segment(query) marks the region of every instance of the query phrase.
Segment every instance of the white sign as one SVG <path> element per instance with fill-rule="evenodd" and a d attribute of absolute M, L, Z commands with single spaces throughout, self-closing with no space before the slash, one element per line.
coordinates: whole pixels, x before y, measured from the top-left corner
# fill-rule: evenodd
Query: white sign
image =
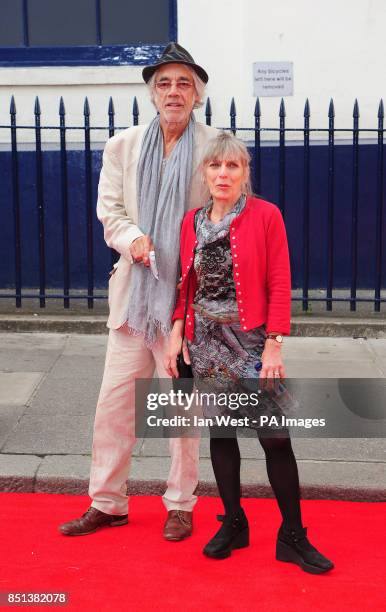
<path fill-rule="evenodd" d="M 293 95 L 293 62 L 254 62 L 253 68 L 254 96 L 258 97 L 271 96 L 278 96 L 280 97 Z"/>

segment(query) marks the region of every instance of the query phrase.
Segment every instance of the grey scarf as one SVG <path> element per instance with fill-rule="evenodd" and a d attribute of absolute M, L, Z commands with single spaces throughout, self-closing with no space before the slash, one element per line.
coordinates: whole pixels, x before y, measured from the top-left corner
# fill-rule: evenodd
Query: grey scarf
<path fill-rule="evenodd" d="M 161 175 L 163 156 L 163 136 L 158 115 L 151 123 L 144 134 L 137 172 L 138 225 L 144 234 L 150 235 L 154 244 L 159 280 L 155 279 L 150 269 L 141 264 L 133 264 L 128 315 L 128 326 L 131 334 L 144 334 L 146 344 L 151 345 L 156 339 L 158 329 L 164 336 L 170 332 L 171 318 L 175 305 L 176 286 L 179 269 L 179 240 L 181 223 L 187 207 L 191 177 L 195 126 L 193 114 L 188 125 L 166 161 L 161 182 Z"/>

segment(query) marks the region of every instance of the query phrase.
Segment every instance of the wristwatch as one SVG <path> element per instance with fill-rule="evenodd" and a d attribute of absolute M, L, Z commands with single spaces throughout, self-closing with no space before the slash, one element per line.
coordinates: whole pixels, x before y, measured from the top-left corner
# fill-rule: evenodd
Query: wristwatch
<path fill-rule="evenodd" d="M 284 339 L 282 335 L 281 334 L 269 333 L 266 338 L 268 339 L 272 339 L 279 343 L 280 344 L 282 344 Z"/>

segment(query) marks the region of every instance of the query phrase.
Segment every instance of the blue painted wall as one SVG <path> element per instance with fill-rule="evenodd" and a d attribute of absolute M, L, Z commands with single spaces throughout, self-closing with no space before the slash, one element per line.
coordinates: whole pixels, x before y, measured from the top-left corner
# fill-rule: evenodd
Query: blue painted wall
<path fill-rule="evenodd" d="M 358 288 L 373 288 L 375 280 L 375 241 L 376 219 L 377 177 L 377 147 L 373 144 L 361 144 L 359 155 L 358 251 Z M 310 288 L 325 288 L 327 279 L 327 218 L 328 196 L 328 149 L 325 144 L 310 146 Z M 335 180 L 334 237 L 334 288 L 350 287 L 351 269 L 352 167 L 352 146 L 348 144 L 338 144 L 335 148 Z M 293 288 L 301 288 L 303 269 L 302 259 L 303 233 L 303 212 L 304 150 L 302 146 L 290 146 L 286 146 L 286 191 L 285 218 L 290 250 Z M 277 147 L 263 147 L 261 178 L 262 176 L 261 196 L 273 202 L 279 202 L 279 151 Z M 383 254 L 383 278 L 382 286 L 386 286 L 386 243 Z M 383 235 L 385 241 L 386 235 L 386 207 L 384 202 Z"/>
<path fill-rule="evenodd" d="M 311 145 L 310 153 L 310 288 L 325 288 L 327 275 L 327 183 L 328 151 L 326 145 Z M 358 288 L 370 288 L 374 287 L 375 263 L 375 226 L 376 216 L 377 152 L 375 144 L 362 144 L 360 148 L 358 271 Z M 335 226 L 334 286 L 339 289 L 350 285 L 352 169 L 352 147 L 342 144 L 335 147 Z M 62 222 L 60 182 L 60 151 L 43 151 L 43 158 L 47 287 L 58 288 L 63 287 Z M 68 150 L 68 161 L 70 256 L 71 288 L 86 288 L 87 282 L 84 152 L 77 150 Z M 19 151 L 19 158 L 22 246 L 22 287 L 38 287 L 38 227 L 36 205 L 35 155 L 33 151 Z M 286 145 L 286 199 L 285 216 L 291 255 L 293 288 L 301 287 L 302 278 L 303 147 Z M 0 154 L 0 208 L 1 212 L 0 239 L 0 288 L 14 287 L 14 239 L 13 230 L 11 153 L 3 150 Z M 263 146 L 262 151 L 262 182 L 261 197 L 278 203 L 278 161 L 279 151 L 277 146 Z M 95 287 L 107 287 L 108 272 L 111 266 L 110 253 L 103 240 L 102 226 L 94 216 L 94 245 Z M 93 183 L 93 198 L 96 203 L 97 186 L 103 151 L 92 151 Z M 383 286 L 386 286 L 386 247 L 383 256 Z M 386 236 L 386 213 L 382 232 Z"/>

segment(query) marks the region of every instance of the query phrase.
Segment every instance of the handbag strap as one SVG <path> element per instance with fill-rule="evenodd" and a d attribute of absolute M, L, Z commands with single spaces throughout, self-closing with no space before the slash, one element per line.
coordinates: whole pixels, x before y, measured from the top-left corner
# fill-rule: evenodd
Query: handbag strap
<path fill-rule="evenodd" d="M 191 267 L 188 273 L 188 280 L 185 305 L 184 311 L 183 328 L 183 341 L 185 338 L 185 329 L 187 314 L 188 304 L 189 294 L 190 282 L 191 278 L 192 270 L 194 266 L 194 257 L 195 249 L 194 247 L 193 254 L 193 262 Z M 194 228 L 196 232 L 197 226 L 197 216 L 201 209 L 198 209 L 195 214 L 194 217 Z"/>

